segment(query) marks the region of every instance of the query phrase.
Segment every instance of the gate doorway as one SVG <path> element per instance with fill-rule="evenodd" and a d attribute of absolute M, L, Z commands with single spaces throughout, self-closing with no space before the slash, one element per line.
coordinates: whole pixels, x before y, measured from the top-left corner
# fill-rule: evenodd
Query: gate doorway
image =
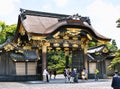
<path fill-rule="evenodd" d="M 79 74 L 79 78 L 81 78 L 81 72 L 84 67 L 85 67 L 84 62 L 84 55 L 83 50 L 77 50 L 79 49 L 75 50 L 72 52 L 72 68 L 77 68 L 77 70 Z"/>
<path fill-rule="evenodd" d="M 81 78 L 81 72 L 85 65 L 84 64 L 84 54 L 82 49 L 78 49 L 74 48 L 75 49 L 63 50 L 65 49 L 57 50 L 48 50 L 47 56 L 48 54 L 47 59 L 47 68 L 51 70 L 57 69 L 58 74 L 59 73 L 63 73 L 63 72 L 65 68 L 70 68 L 72 70 L 74 68 L 76 68 L 79 74 L 79 78 Z"/>

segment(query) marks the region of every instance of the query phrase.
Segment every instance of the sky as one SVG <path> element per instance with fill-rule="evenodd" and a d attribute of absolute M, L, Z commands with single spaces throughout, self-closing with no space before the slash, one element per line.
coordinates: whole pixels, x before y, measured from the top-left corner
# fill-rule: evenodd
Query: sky
<path fill-rule="evenodd" d="M 119 17 L 120 19 L 120 0 L 0 0 L 0 21 L 4 21 L 7 25 L 16 24 L 17 24 L 18 18 L 19 13 L 20 15 L 20 8 L 31 10 L 46 12 L 54 13 L 63 14 L 71 15 L 78 14 L 82 16 L 86 16 L 90 18 L 92 26 L 97 32 L 104 36 L 115 40 L 119 49 L 120 49 L 120 28 L 116 28 L 116 21 Z"/>

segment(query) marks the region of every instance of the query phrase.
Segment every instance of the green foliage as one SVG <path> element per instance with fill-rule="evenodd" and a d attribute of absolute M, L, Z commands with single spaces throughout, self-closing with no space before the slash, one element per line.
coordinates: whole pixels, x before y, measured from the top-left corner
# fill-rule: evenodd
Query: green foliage
<path fill-rule="evenodd" d="M 118 66 L 120 63 L 120 49 L 119 51 L 116 43 L 115 40 L 112 40 L 112 44 L 108 43 L 107 46 L 110 51 L 113 52 L 112 56 L 113 54 L 115 56 L 113 60 L 111 62 L 109 66 L 109 69 L 115 69 L 116 70 L 117 69 L 118 71 L 118 67 L 120 66 Z M 114 52 L 115 52 L 116 53 L 114 53 Z"/>
<path fill-rule="evenodd" d="M 1 34 L 0 32 L 0 44 L 4 43 L 6 38 L 6 35 L 5 34 Z"/>
<path fill-rule="evenodd" d="M 92 41 L 91 40 L 88 44 L 88 47 L 92 47 L 96 46 L 96 43 Z"/>
<path fill-rule="evenodd" d="M 115 40 L 112 40 L 112 43 L 108 43 L 106 44 L 109 50 L 112 51 L 117 51 L 118 49 L 117 45 Z"/>
<path fill-rule="evenodd" d="M 112 61 L 109 67 L 111 69 L 118 69 L 119 71 L 118 67 L 120 67 L 119 64 L 120 66 L 120 50 L 118 50 L 117 52 L 116 50 L 115 57 Z"/>
<path fill-rule="evenodd" d="M 113 39 L 111 43 L 109 42 L 110 43 L 106 43 L 106 45 L 110 51 L 117 51 L 118 49 L 117 45 L 115 40 Z M 98 43 L 91 41 L 88 43 L 88 47 L 93 47 L 101 45 L 101 43 L 96 42 Z"/>
<path fill-rule="evenodd" d="M 63 51 L 61 50 L 62 51 L 51 50 L 49 51 L 48 52 L 48 64 L 47 62 L 48 66 L 48 69 L 57 69 L 57 73 L 63 73 L 63 69 L 65 68 L 65 56 Z"/>
<path fill-rule="evenodd" d="M 0 21 L 0 44 L 4 43 L 8 37 L 9 38 L 12 39 L 14 35 L 16 28 L 16 24 L 10 25 L 6 25 L 5 22 Z"/>
<path fill-rule="evenodd" d="M 120 28 L 120 18 L 115 22 L 117 23 L 117 27 Z"/>
<path fill-rule="evenodd" d="M 0 22 L 0 32 L 4 31 L 2 30 L 5 29 L 5 23 L 1 21 Z"/>

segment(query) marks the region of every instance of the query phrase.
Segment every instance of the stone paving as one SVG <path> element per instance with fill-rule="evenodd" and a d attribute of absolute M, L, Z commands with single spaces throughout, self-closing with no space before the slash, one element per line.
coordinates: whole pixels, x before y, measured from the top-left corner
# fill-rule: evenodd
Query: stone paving
<path fill-rule="evenodd" d="M 100 79 L 97 81 L 96 81 L 93 79 L 84 80 L 83 82 L 83 80 L 79 80 L 79 82 L 77 83 L 66 83 L 64 82 L 64 78 L 62 77 L 57 76 L 57 78 L 55 79 L 51 79 L 49 83 L 45 83 L 41 81 L 35 81 L 19 82 L 0 82 L 0 89 L 112 89 L 111 86 L 111 79 Z"/>

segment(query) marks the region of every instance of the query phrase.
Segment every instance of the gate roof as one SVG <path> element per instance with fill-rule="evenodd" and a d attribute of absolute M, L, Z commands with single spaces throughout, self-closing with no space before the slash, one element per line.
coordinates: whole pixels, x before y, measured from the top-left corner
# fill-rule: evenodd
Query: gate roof
<path fill-rule="evenodd" d="M 21 12 L 18 19 L 18 23 L 17 30 L 20 28 L 21 24 L 22 25 L 26 32 L 31 35 L 46 35 L 44 36 L 52 34 L 56 31 L 58 31 L 58 28 L 65 27 L 80 28 L 85 29 L 88 33 L 92 34 L 93 37 L 97 39 L 106 41 L 110 41 L 111 39 L 104 36 L 95 31 L 95 30 L 91 25 L 89 17 L 84 17 L 80 16 L 77 14 L 72 16 L 70 15 L 66 15 L 60 14 L 50 13 L 35 11 L 23 9 L 19 9 L 21 10 Z M 15 39 L 17 39 L 17 35 L 19 34 L 15 34 Z M 17 32 L 19 31 L 17 31 L 15 31 Z"/>

